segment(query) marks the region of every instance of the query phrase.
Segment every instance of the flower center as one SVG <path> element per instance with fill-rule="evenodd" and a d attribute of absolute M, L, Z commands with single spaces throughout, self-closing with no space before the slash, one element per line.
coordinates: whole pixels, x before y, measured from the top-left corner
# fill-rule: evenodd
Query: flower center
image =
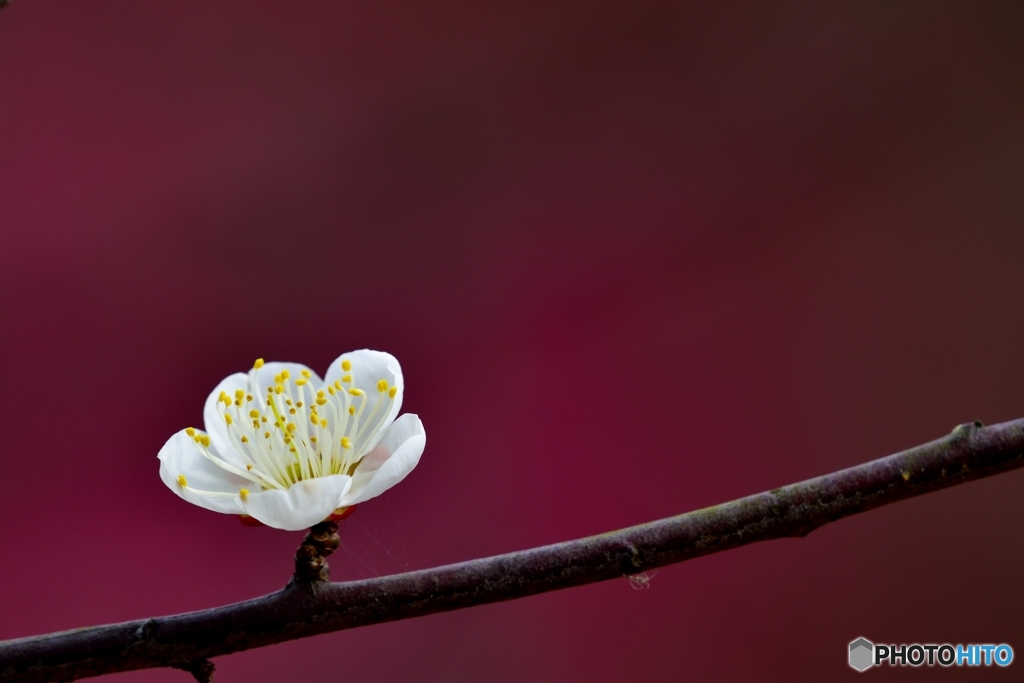
<path fill-rule="evenodd" d="M 246 389 L 237 389 L 232 397 L 223 391 L 218 399 L 217 409 L 226 426 L 231 445 L 240 458 L 223 458 L 209 451 L 210 438 L 189 427 L 188 431 L 206 456 L 221 467 L 251 481 L 263 489 L 285 489 L 304 479 L 341 474 L 352 475 L 377 433 L 384 427 L 398 389 L 382 379 L 376 383 L 376 397 L 372 398 L 364 390 L 353 385 L 350 360 L 342 360 L 343 378 L 316 390 L 308 383 L 312 375 L 304 369 L 300 377 L 292 378 L 287 368 L 273 377 L 273 384 L 263 388 L 258 384 L 256 371 L 264 365 L 262 359 L 258 359 L 248 374 Z"/>

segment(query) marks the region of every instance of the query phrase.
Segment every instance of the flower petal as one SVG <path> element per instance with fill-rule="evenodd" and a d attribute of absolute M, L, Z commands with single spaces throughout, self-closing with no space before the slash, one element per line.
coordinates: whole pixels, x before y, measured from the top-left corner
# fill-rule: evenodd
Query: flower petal
<path fill-rule="evenodd" d="M 354 505 L 377 496 L 404 479 L 418 463 L 425 446 L 425 432 L 417 414 L 404 414 L 390 426 L 375 449 L 366 455 L 359 464 L 354 474 L 352 489 L 338 507 Z"/>
<path fill-rule="evenodd" d="M 353 382 L 344 384 L 348 387 L 356 387 L 366 393 L 367 404 L 363 415 L 370 415 L 377 403 L 382 400 L 387 401 L 391 406 L 380 406 L 388 410 L 383 415 L 378 411 L 373 420 L 381 425 L 366 443 L 357 445 L 360 452 L 369 452 L 379 443 L 389 425 L 394 421 L 400 410 L 404 392 L 404 380 L 399 362 L 389 353 L 363 349 L 343 354 L 331 364 L 325 376 L 324 384 L 331 384 L 347 375 L 351 376 Z M 388 384 L 389 390 L 382 392 L 378 389 L 379 380 L 385 380 Z M 344 361 L 351 363 L 351 368 L 347 372 L 341 368 Z M 395 396 L 392 400 L 388 393 L 392 387 L 397 388 Z"/>
<path fill-rule="evenodd" d="M 175 493 L 189 502 L 204 508 L 224 513 L 243 513 L 238 493 L 243 488 L 253 486 L 250 482 L 219 467 L 203 455 L 194 441 L 183 429 L 171 437 L 159 452 L 161 480 Z M 180 486 L 178 478 L 181 474 L 186 477 L 187 487 Z M 233 496 L 223 495 L 204 495 L 198 491 L 204 491 L 216 494 L 234 494 Z"/>
<path fill-rule="evenodd" d="M 309 373 L 309 382 L 307 386 L 311 388 L 320 386 L 322 381 L 319 375 L 306 366 L 298 363 L 284 362 L 266 362 L 260 369 L 256 370 L 257 383 L 261 391 L 265 393 L 267 389 L 275 384 L 274 377 L 288 369 L 292 394 L 296 394 L 295 380 L 302 378 L 304 372 Z"/>
<path fill-rule="evenodd" d="M 244 461 L 239 457 L 229 438 L 227 425 L 223 416 L 223 409 L 219 409 L 218 402 L 222 393 L 227 394 L 232 401 L 235 397 L 235 392 L 239 390 L 246 391 L 248 382 L 247 374 L 242 373 L 236 373 L 227 377 L 217 385 L 208 397 L 204 406 L 204 419 L 205 429 L 210 437 L 214 450 L 229 462 L 244 465 Z"/>
<path fill-rule="evenodd" d="M 238 390 L 248 393 L 253 390 L 249 385 L 249 375 L 244 373 L 235 373 L 224 379 L 208 396 L 204 409 L 204 419 L 205 427 L 217 452 L 227 461 L 240 466 L 244 465 L 246 461 L 238 452 L 229 437 L 227 424 L 224 418 L 224 409 L 217 405 L 222 392 L 234 401 Z M 268 362 L 255 371 L 256 383 L 259 389 L 259 403 L 258 407 L 261 411 L 267 409 L 261 397 L 266 395 L 267 390 L 275 384 L 275 377 L 287 369 L 290 376 L 287 382 L 290 394 L 300 400 L 311 400 L 315 393 L 314 387 L 318 387 L 323 382 L 318 375 L 302 364 L 286 362 Z M 230 411 L 236 420 L 241 420 L 251 407 L 246 402 L 241 406 L 232 405 Z M 305 387 L 300 388 L 294 382 L 303 377 L 304 372 L 308 373 L 309 377 Z"/>
<path fill-rule="evenodd" d="M 293 485 L 288 490 L 268 490 L 249 494 L 243 502 L 244 512 L 268 526 L 286 530 L 300 530 L 305 529 L 324 520 L 337 508 L 341 506 L 341 501 L 352 485 L 352 478 L 346 475 L 332 475 L 324 477 L 303 480 Z"/>

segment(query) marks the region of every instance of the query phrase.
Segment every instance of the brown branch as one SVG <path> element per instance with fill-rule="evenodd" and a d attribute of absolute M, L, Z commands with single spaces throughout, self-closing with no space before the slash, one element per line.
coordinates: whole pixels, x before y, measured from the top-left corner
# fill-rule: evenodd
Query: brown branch
<path fill-rule="evenodd" d="M 421 571 L 345 583 L 331 583 L 316 576 L 309 580 L 294 578 L 283 590 L 256 599 L 207 610 L 0 642 L 0 682 L 61 681 L 151 667 L 175 667 L 191 671 L 200 680 L 208 680 L 213 670 L 208 658 L 318 634 L 511 599 L 623 576 L 764 540 L 803 536 L 827 523 L 877 507 L 1024 466 L 1024 419 L 987 427 L 977 423 L 962 425 L 942 439 L 878 460 L 827 475 L 705 509 L 593 537 Z M 314 528 L 304 544 L 314 545 L 314 559 L 331 546 L 331 530 Z M 298 561 L 311 553 L 300 549 Z"/>

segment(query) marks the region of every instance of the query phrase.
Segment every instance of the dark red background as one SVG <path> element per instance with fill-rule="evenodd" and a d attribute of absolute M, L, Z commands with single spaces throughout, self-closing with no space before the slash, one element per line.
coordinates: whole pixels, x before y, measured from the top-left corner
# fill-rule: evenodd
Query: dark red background
<path fill-rule="evenodd" d="M 301 361 L 321 371 L 343 351 L 370 346 L 395 353 L 406 372 L 408 410 L 421 415 L 429 438 L 421 466 L 402 484 L 346 521 L 332 572 L 342 579 L 420 568 L 577 537 L 687 511 L 855 464 L 938 437 L 965 420 L 996 422 L 1024 416 L 1024 21 L 1020 3 L 802 3 L 783 8 L 722 3 L 220 2 L 16 2 L 0 14 L 0 352 L 0 639 L 202 608 L 263 594 L 283 585 L 300 534 L 257 529 L 183 503 L 159 482 L 155 454 L 170 434 L 201 419 L 203 400 L 218 380 L 257 358 Z M 1015 473 L 858 516 L 799 539 L 760 544 L 661 570 L 643 591 L 622 580 L 512 602 L 314 638 L 218 659 L 219 681 L 703 681 L 851 679 L 846 644 L 860 635 L 878 642 L 1008 642 L 1024 657 L 1024 474 Z M 877 679 L 1010 678 L 1023 661 L 1006 670 L 871 671 Z M 122 674 L 123 681 L 185 681 L 182 671 Z"/>

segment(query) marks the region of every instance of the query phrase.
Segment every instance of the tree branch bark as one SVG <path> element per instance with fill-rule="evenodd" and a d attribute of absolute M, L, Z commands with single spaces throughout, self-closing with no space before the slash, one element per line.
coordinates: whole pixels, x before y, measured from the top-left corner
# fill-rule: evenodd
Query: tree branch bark
<path fill-rule="evenodd" d="M 827 523 L 884 505 L 1024 466 L 1024 418 L 986 428 L 979 423 L 960 425 L 948 436 L 894 455 L 809 480 L 693 512 L 597 536 L 425 570 L 340 584 L 318 579 L 292 581 L 280 591 L 248 601 L 202 611 L 82 629 L 0 642 L 0 683 L 62 681 L 150 667 L 176 667 L 192 672 L 199 680 L 209 680 L 213 668 L 208 658 L 324 633 L 517 598 L 633 574 L 763 540 L 804 536 Z M 330 539 L 315 541 L 328 549 Z"/>

